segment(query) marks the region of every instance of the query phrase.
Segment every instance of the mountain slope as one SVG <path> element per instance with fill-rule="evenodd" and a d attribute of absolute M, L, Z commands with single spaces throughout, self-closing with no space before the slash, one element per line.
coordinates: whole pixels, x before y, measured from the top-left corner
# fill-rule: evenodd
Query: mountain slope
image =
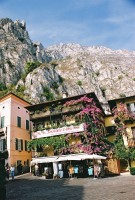
<path fill-rule="evenodd" d="M 69 96 L 91 92 L 95 92 L 97 96 L 102 103 L 106 103 L 107 100 L 121 97 L 135 95 L 135 52 L 130 52 L 126 50 L 120 50 L 114 51 L 108 48 L 95 46 L 89 47 L 84 47 L 78 44 L 62 44 L 51 46 L 45 49 L 39 42 L 33 43 L 29 37 L 28 33 L 26 30 L 26 26 L 25 22 L 14 21 L 7 19 L 0 19 L 0 35 L 1 39 L 0 43 L 1 47 L 0 54 L 0 83 L 5 84 L 7 88 L 9 84 L 15 84 L 14 90 L 16 90 L 23 94 L 23 97 L 34 103 L 38 103 L 55 98 L 62 98 L 62 93 L 63 91 L 67 92 Z M 37 66 L 32 68 L 26 73 L 26 66 L 32 66 L 32 64 L 37 62 L 41 62 Z M 1 86 L 0 90 L 4 90 Z M 26 76 L 23 76 L 24 72 Z"/>

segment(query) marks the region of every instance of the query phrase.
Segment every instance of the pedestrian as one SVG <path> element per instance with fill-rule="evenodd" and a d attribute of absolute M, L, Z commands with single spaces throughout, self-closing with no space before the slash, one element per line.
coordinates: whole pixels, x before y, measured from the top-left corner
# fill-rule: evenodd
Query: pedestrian
<path fill-rule="evenodd" d="M 78 174 L 79 170 L 78 166 L 76 166 L 74 167 L 74 171 L 75 177 L 79 178 L 78 177 Z"/>
<path fill-rule="evenodd" d="M 11 174 L 12 180 L 14 180 L 14 175 L 15 167 L 11 164 L 10 170 Z"/>
<path fill-rule="evenodd" d="M 68 169 L 69 174 L 69 178 L 72 178 L 74 173 L 74 167 L 70 165 Z"/>
<path fill-rule="evenodd" d="M 94 166 L 94 178 L 99 178 L 99 175 L 101 171 L 101 168 L 98 163 L 95 163 Z"/>
<path fill-rule="evenodd" d="M 35 164 L 35 175 L 38 176 L 39 174 L 39 169 L 38 164 Z"/>

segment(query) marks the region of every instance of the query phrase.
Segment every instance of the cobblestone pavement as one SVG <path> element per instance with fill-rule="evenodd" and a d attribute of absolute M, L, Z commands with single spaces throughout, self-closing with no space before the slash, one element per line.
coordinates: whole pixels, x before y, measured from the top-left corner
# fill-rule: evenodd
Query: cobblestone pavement
<path fill-rule="evenodd" d="M 7 200 L 134 200 L 135 198 L 135 176 L 128 175 L 98 179 L 94 180 L 93 178 L 66 179 L 52 180 L 47 179 L 49 180 L 44 179 L 44 177 L 36 177 L 29 174 L 18 177 L 15 177 L 15 179 L 13 182 L 12 180 L 7 183 Z"/>

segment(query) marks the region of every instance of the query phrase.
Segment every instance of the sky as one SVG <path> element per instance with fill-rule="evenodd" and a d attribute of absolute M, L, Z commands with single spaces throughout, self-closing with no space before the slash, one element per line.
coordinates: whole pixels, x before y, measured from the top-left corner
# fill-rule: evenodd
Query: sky
<path fill-rule="evenodd" d="M 114 50 L 121 49 L 126 49 L 130 51 L 135 51 L 135 0 L 0 0 L 0 18 L 9 18 L 14 21 L 17 19 L 21 21 L 23 20 L 26 21 L 26 28 L 30 36 L 31 40 L 35 42 L 38 41 L 42 43 L 45 48 L 52 45 L 56 44 L 65 43 L 77 43 L 83 46 L 104 46 L 110 48 Z"/>

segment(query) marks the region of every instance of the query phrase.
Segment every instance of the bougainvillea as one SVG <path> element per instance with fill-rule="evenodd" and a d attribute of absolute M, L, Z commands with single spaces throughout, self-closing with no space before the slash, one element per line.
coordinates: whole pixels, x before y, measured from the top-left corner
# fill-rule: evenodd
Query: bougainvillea
<path fill-rule="evenodd" d="M 127 161 L 130 167 L 130 160 L 134 160 L 135 158 L 134 154 L 135 150 L 135 147 L 129 147 L 124 145 L 123 135 L 124 137 L 125 135 L 128 139 L 127 127 L 125 124 L 126 119 L 127 120 L 131 120 L 131 121 L 135 120 L 135 115 L 133 113 L 129 112 L 125 104 L 121 103 L 120 102 L 119 106 L 113 109 L 113 118 L 115 122 L 116 128 L 115 136 L 114 147 L 114 151 L 115 157 L 119 159 L 123 159 L 127 160 Z"/>
<path fill-rule="evenodd" d="M 75 110 L 76 112 L 75 116 L 74 117 L 78 119 L 78 123 L 83 123 L 84 128 L 83 132 L 72 133 L 65 135 L 55 136 L 53 137 L 41 138 L 33 140 L 28 143 L 28 148 L 30 149 L 39 147 L 43 147 L 45 145 L 49 145 L 53 146 L 55 152 L 62 153 L 60 154 L 65 154 L 83 152 L 91 154 L 95 153 L 104 155 L 108 152 L 110 148 L 110 144 L 105 137 L 103 114 L 102 110 L 97 107 L 95 102 L 94 102 L 93 98 L 88 98 L 87 95 L 76 100 L 72 100 L 67 102 L 63 105 L 63 109 L 64 108 L 68 107 L 67 111 L 71 111 Z M 71 117 L 71 119 L 73 114 L 70 116 L 66 116 L 66 120 Z M 73 141 L 76 141 L 74 142 L 69 142 L 73 139 Z M 80 139 L 79 141 L 78 143 L 78 139 Z"/>
<path fill-rule="evenodd" d="M 81 136 L 81 143 L 78 144 L 78 143 L 71 145 L 69 145 L 68 149 L 68 151 L 72 153 L 79 152 L 83 152 L 91 154 L 95 153 L 100 154 L 105 154 L 109 151 L 110 147 L 110 146 L 106 139 L 105 140 L 104 127 L 104 123 L 102 110 L 98 108 L 92 98 L 87 98 L 89 97 L 85 96 L 79 99 L 66 102 L 64 105 L 65 106 L 71 107 L 75 105 L 82 104 L 82 110 L 77 113 L 76 116 L 80 116 L 80 117 L 84 123 L 85 130 L 83 133 L 71 134 L 66 136 L 66 140 L 68 140 L 71 136 L 71 135 L 75 137 Z M 65 149 L 66 150 L 67 152 L 67 149 Z"/>

